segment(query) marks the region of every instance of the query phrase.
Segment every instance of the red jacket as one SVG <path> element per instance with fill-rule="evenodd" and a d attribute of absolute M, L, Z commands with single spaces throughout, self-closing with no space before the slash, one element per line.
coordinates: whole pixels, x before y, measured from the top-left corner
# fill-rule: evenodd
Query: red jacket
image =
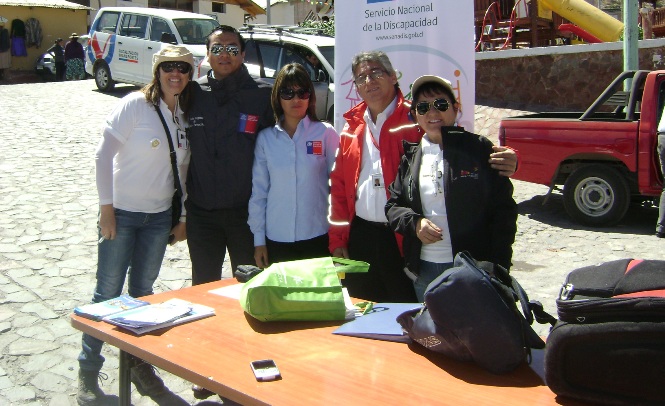
<path fill-rule="evenodd" d="M 331 204 L 329 220 L 330 224 L 329 235 L 329 249 L 331 253 L 336 249 L 342 247 L 347 247 L 348 243 L 350 222 L 355 217 L 355 205 L 366 124 L 364 120 L 364 113 L 368 106 L 363 102 L 344 114 L 346 122 L 341 134 L 339 147 L 334 168 L 331 174 Z M 395 110 L 382 127 L 379 140 L 381 160 L 386 196 L 389 197 L 388 187 L 395 179 L 401 159 L 404 153 L 402 141 L 406 140 L 410 142 L 418 143 L 422 137 L 422 133 L 409 116 L 410 102 L 405 100 L 402 93 L 398 89 L 397 96 L 397 105 Z M 402 235 L 396 234 L 398 244 L 401 252 L 402 242 Z"/>

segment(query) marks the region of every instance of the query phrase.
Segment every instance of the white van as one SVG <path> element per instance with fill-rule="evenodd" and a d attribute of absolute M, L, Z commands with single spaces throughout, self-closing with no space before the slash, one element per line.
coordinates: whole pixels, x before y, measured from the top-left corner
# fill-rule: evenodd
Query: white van
<path fill-rule="evenodd" d="M 128 83 L 141 86 L 149 83 L 152 79 L 152 55 L 169 44 L 185 45 L 194 54 L 195 66 L 194 78 L 201 76 L 200 65 L 206 55 L 205 42 L 209 33 L 220 24 L 212 17 L 205 15 L 173 10 L 131 7 L 108 7 L 100 9 L 91 27 L 86 55 L 86 71 L 94 77 L 97 87 L 102 91 L 110 91 L 116 82 Z"/>

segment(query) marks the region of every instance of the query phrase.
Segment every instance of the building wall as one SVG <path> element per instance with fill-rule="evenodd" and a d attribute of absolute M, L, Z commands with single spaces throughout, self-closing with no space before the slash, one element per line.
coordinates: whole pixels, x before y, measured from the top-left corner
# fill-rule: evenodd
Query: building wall
<path fill-rule="evenodd" d="M 271 15 L 271 25 L 293 25 L 296 23 L 295 16 L 294 6 L 287 3 L 279 3 L 272 6 L 270 11 Z M 255 16 L 257 17 L 250 22 L 257 24 L 267 24 L 267 15 L 265 14 Z"/>
<path fill-rule="evenodd" d="M 33 47 L 27 48 L 28 57 L 11 57 L 11 70 L 33 70 L 38 57 L 54 44 L 55 39 L 60 37 L 68 41 L 68 37 L 74 32 L 80 35 L 87 33 L 87 10 L 77 10 L 34 7 L 0 6 L 0 15 L 10 20 L 4 25 L 9 31 L 11 28 L 11 21 L 15 19 L 19 19 L 25 22 L 28 18 L 36 18 L 40 23 L 43 37 L 40 48 Z"/>
<path fill-rule="evenodd" d="M 538 107 L 542 110 L 585 110 L 617 75 L 623 71 L 623 42 L 592 44 L 476 53 L 476 103 L 490 106 L 522 109 Z M 665 38 L 639 41 L 639 68 L 648 70 L 665 69 Z"/>

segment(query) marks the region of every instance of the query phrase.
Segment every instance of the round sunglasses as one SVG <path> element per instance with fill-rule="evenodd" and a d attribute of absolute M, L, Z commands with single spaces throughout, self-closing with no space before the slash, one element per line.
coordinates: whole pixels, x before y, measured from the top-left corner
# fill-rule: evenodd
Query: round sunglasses
<path fill-rule="evenodd" d="M 424 115 L 430 110 L 430 106 L 433 106 L 437 110 L 441 112 L 447 111 L 449 107 L 449 103 L 446 99 L 442 98 L 438 98 L 431 102 L 427 102 L 423 101 L 416 104 L 414 109 L 415 109 L 418 115 Z"/>
<path fill-rule="evenodd" d="M 182 74 L 186 74 L 190 72 L 191 68 L 191 64 L 184 62 L 163 62 L 160 66 L 160 67 L 165 73 L 169 73 L 176 69 Z"/>
<path fill-rule="evenodd" d="M 305 89 L 301 89 L 295 90 L 291 88 L 282 88 L 279 92 L 280 98 L 284 100 L 292 100 L 297 94 L 297 98 L 305 100 L 310 98 L 311 94 L 310 90 Z"/>

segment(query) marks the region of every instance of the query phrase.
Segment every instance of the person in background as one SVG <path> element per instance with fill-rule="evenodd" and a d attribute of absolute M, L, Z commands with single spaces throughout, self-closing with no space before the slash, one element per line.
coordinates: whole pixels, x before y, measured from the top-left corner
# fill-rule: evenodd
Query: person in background
<path fill-rule="evenodd" d="M 656 229 L 656 236 L 659 238 L 665 238 L 665 114 L 663 114 L 658 126 L 657 139 L 657 151 L 659 158 L 661 173 L 663 177 L 663 190 L 660 197 L 659 208 L 659 214 Z"/>
<path fill-rule="evenodd" d="M 64 53 L 65 51 L 63 46 L 65 41 L 61 38 L 55 39 L 55 41 L 53 46 L 49 48 L 46 52 L 51 54 L 54 56 L 55 64 L 55 73 L 56 81 L 63 81 L 65 78 L 65 64 Z"/>
<path fill-rule="evenodd" d="M 245 44 L 243 39 L 235 28 L 223 25 L 214 29 L 205 40 L 211 71 L 195 85 L 188 134 L 192 156 L 187 182 L 188 198 L 186 202 L 188 247 L 192 264 L 192 285 L 221 280 L 223 263 L 228 248 L 233 272 L 241 265 L 255 265 L 254 254 L 254 239 L 248 223 L 248 204 L 252 190 L 252 170 L 256 137 L 261 130 L 275 125 L 271 103 L 271 84 L 251 77 L 244 63 Z M 195 384 L 192 388 L 197 399 L 205 399 L 214 393 Z"/>
<path fill-rule="evenodd" d="M 280 70 L 272 90 L 271 102 L 277 124 L 273 127 L 262 130 L 257 139 L 253 168 L 253 186 L 249 206 L 249 224 L 254 236 L 254 256 L 257 266 L 265 269 L 270 263 L 328 256 L 328 226 L 327 217 L 330 173 L 335 160 L 335 154 L 339 144 L 339 136 L 331 125 L 318 120 L 316 114 L 316 96 L 309 74 L 301 64 L 292 63 L 286 65 Z"/>
<path fill-rule="evenodd" d="M 424 135 L 419 143 L 404 142 L 405 154 L 401 161 L 396 179 L 389 187 L 390 197 L 385 207 L 386 215 L 392 229 L 404 236 L 403 247 L 407 271 L 413 276 L 416 295 L 419 302 L 423 302 L 426 288 L 437 277 L 452 266 L 455 254 L 467 250 L 477 260 L 490 261 L 510 270 L 513 244 L 516 232 L 517 206 L 512 197 L 513 187 L 509 179 L 501 176 L 488 162 L 493 149 L 491 142 L 486 138 L 466 131 L 454 125 L 459 108 L 450 82 L 438 76 L 421 76 L 411 85 L 413 100 L 411 111 Z"/>
<path fill-rule="evenodd" d="M 85 78 L 84 61 L 85 57 L 83 47 L 78 41 L 79 36 L 75 33 L 71 33 L 73 34 L 69 37 L 70 41 L 66 44 L 64 52 L 64 61 L 66 65 L 66 80 L 80 80 Z"/>
<path fill-rule="evenodd" d="M 153 285 L 158 275 L 170 234 L 174 235 L 173 243 L 186 239 L 184 218 L 172 229 L 171 206 L 174 189 L 174 181 L 167 135 L 156 109 L 163 113 L 174 145 L 181 184 L 184 184 L 190 157 L 185 134 L 190 97 L 190 82 L 193 76 L 194 62 L 192 53 L 183 46 L 167 46 L 153 56 L 153 80 L 139 92 L 131 93 L 124 97 L 108 118 L 96 154 L 96 180 L 100 202 L 97 282 L 92 302 L 97 303 L 117 297 L 122 293 L 125 280 L 128 274 L 128 293 L 134 298 L 153 294 Z M 83 405 L 96 404 L 104 395 L 97 382 L 104 360 L 101 354 L 103 342 L 83 333 L 82 350 L 78 358 L 80 369 L 77 401 Z M 137 359 L 138 365 L 131 369 L 131 380 L 142 395 L 156 396 L 166 391 L 164 385 L 152 366 Z"/>
<path fill-rule="evenodd" d="M 352 296 L 378 302 L 414 302 L 416 298 L 412 283 L 403 270 L 404 262 L 401 253 L 401 235 L 395 234 L 388 223 L 384 210 L 388 197 L 387 186 L 393 182 L 403 153 L 402 140 L 417 143 L 422 137 L 422 133 L 412 121 L 409 102 L 405 100 L 399 86 L 396 73 L 387 55 L 382 51 L 360 52 L 352 59 L 352 70 L 358 93 L 364 101 L 344 114 L 346 123 L 340 135 L 340 145 L 331 179 L 331 209 L 330 214 L 329 249 L 333 256 L 360 260 L 370 263 L 368 273 L 347 275 L 343 282 Z M 505 177 L 514 174 L 517 164 L 517 157 L 515 152 L 505 147 L 493 147 L 495 152 L 488 157 L 490 164 Z"/>

